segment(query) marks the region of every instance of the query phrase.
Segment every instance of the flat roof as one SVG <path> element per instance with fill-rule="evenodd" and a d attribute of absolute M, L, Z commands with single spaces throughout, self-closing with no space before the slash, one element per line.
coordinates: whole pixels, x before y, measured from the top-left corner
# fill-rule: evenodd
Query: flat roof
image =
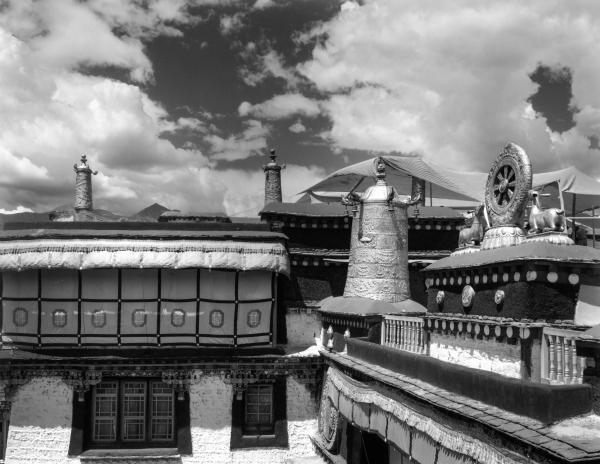
<path fill-rule="evenodd" d="M 573 245 L 559 245 L 541 242 L 525 242 L 518 245 L 457 255 L 453 255 L 436 261 L 423 270 L 423 272 L 452 269 L 474 267 L 515 261 L 534 260 L 589 264 L 600 264 L 600 250 L 585 246 Z"/>

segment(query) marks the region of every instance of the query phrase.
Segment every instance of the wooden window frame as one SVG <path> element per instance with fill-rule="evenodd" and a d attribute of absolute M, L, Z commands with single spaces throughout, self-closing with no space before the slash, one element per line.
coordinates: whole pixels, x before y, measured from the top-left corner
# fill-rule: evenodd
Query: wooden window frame
<path fill-rule="evenodd" d="M 94 440 L 94 429 L 95 387 L 86 392 L 84 401 L 78 401 L 78 395 L 73 395 L 73 415 L 69 451 L 68 456 L 78 456 L 85 452 L 86 455 L 95 451 L 101 452 L 134 449 L 150 449 L 154 448 L 171 449 L 176 449 L 179 455 L 192 455 L 189 402 L 189 395 L 186 391 L 183 395 L 177 393 L 173 387 L 167 386 L 172 389 L 172 439 L 151 439 L 153 420 L 153 384 L 163 384 L 160 378 L 132 378 L 107 378 L 102 382 L 117 382 L 117 404 L 115 441 L 102 441 Z M 123 440 L 123 385 L 127 382 L 145 382 L 145 435 L 143 441 L 131 441 Z"/>
<path fill-rule="evenodd" d="M 232 412 L 232 428 L 230 446 L 231 450 L 238 449 L 264 447 L 279 448 L 289 449 L 287 424 L 286 377 L 280 375 L 272 382 L 257 383 L 256 385 L 260 385 L 271 386 L 273 390 L 272 395 L 272 425 L 261 431 L 255 429 L 246 423 L 246 418 L 247 390 L 240 395 L 234 393 L 233 397 Z"/>

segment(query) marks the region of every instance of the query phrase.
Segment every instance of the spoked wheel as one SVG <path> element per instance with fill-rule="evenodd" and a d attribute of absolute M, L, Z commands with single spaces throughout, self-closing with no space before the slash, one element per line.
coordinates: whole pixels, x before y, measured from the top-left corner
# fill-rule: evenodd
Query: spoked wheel
<path fill-rule="evenodd" d="M 521 225 L 524 213 L 532 183 L 531 163 L 525 151 L 520 147 L 512 143 L 507 145 L 495 161 L 489 173 L 486 187 L 485 204 L 493 226 Z"/>
<path fill-rule="evenodd" d="M 508 204 L 514 195 L 516 187 L 516 174 L 512 166 L 504 165 L 494 180 L 494 196 L 497 204 L 501 206 L 505 204 Z"/>

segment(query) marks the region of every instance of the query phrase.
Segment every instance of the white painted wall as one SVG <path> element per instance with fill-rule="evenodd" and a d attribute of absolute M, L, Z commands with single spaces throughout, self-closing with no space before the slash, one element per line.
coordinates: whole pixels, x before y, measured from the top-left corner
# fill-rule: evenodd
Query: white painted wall
<path fill-rule="evenodd" d="M 183 464 L 259 464 L 284 463 L 287 458 L 294 457 L 314 456 L 315 454 L 308 436 L 316 431 L 316 410 L 315 401 L 311 399 L 309 391 L 292 377 L 287 377 L 287 412 L 289 449 L 263 448 L 230 451 L 231 425 L 231 414 L 233 394 L 231 386 L 224 384 L 220 378 L 215 376 L 206 376 L 190 387 L 190 416 L 193 456 L 183 458 Z"/>
<path fill-rule="evenodd" d="M 520 344 L 512 345 L 492 340 L 483 340 L 473 339 L 469 337 L 465 338 L 435 333 L 430 333 L 430 356 L 443 361 L 464 366 L 493 372 L 509 377 L 520 378 Z"/>
<path fill-rule="evenodd" d="M 183 464 L 261 464 L 284 463 L 287 458 L 311 456 L 315 454 L 308 436 L 316 431 L 316 402 L 310 398 L 310 392 L 292 377 L 287 377 L 287 410 L 289 449 L 266 448 L 230 451 L 232 399 L 232 388 L 216 376 L 207 376 L 190 386 L 190 416 L 193 456 L 183 457 Z M 79 459 L 67 459 L 71 428 L 73 391 L 59 378 L 36 378 L 19 388 L 12 405 L 6 456 L 6 464 L 34 463 L 38 464 L 79 463 Z"/>
<path fill-rule="evenodd" d="M 19 388 L 13 400 L 8 434 L 5 464 L 11 464 L 24 463 L 47 464 L 79 463 L 79 459 L 68 459 L 67 456 L 70 439 L 72 412 L 72 389 L 59 378 L 52 377 L 40 378 L 32 380 Z"/>

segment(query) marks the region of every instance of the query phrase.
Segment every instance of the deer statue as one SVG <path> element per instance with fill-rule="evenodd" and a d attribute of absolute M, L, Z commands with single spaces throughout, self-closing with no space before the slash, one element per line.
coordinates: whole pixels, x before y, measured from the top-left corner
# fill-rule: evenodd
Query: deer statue
<path fill-rule="evenodd" d="M 479 245 L 484 235 L 485 230 L 489 227 L 489 222 L 485 211 L 485 207 L 482 203 L 476 209 L 463 214 L 469 227 L 460 230 L 459 235 L 459 247 L 465 247 L 471 244 Z"/>
<path fill-rule="evenodd" d="M 546 229 L 562 232 L 565 226 L 565 221 L 564 210 L 553 208 L 541 209 L 539 198 L 539 193 L 532 189 L 529 193 L 532 203 L 529 215 L 529 234 L 542 232 Z"/>

